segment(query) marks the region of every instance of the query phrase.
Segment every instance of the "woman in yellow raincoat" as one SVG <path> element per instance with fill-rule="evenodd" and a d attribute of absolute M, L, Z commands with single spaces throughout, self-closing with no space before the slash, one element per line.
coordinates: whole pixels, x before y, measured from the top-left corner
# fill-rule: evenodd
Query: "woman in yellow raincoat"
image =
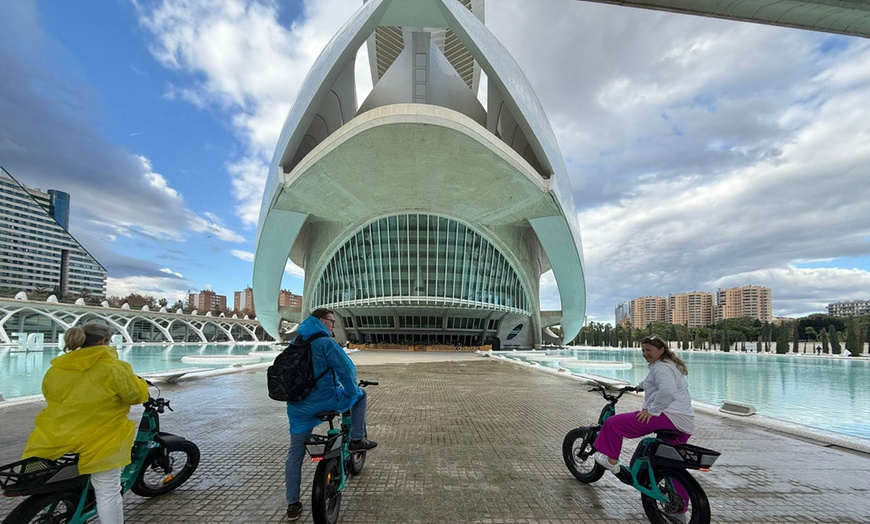
<path fill-rule="evenodd" d="M 103 524 L 123 524 L 123 503 L 120 492 L 120 474 L 123 467 L 131 462 L 131 450 L 137 424 L 128 418 L 131 405 L 147 402 L 149 396 L 146 382 L 134 374 L 129 363 L 119 360 L 116 350 L 109 345 L 111 334 L 106 325 L 88 324 L 66 330 L 64 337 L 64 354 L 53 359 L 43 379 L 42 391 L 48 406 L 38 414 L 35 420 L 35 428 L 25 447 L 23 458 L 36 457 L 55 459 L 67 453 L 79 453 L 79 472 L 90 475 L 96 497 L 98 514 Z"/>

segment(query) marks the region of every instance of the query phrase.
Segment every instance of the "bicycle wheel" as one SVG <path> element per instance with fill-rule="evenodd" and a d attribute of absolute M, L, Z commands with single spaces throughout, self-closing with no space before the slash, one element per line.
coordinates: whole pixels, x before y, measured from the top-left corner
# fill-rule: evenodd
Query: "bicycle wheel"
<path fill-rule="evenodd" d="M 320 462 L 316 468 L 312 492 L 312 516 L 315 524 L 336 524 L 339 514 L 342 494 L 339 490 L 341 479 L 341 467 L 340 458 L 333 458 Z"/>
<path fill-rule="evenodd" d="M 146 497 L 153 497 L 167 493 L 175 489 L 186 481 L 193 473 L 197 467 L 200 459 L 200 451 L 194 443 L 189 441 L 167 442 L 163 447 L 157 448 L 147 457 L 131 489 L 135 494 Z"/>
<path fill-rule="evenodd" d="M 593 443 L 598 433 L 591 428 L 586 427 L 572 430 L 568 432 L 563 441 L 562 450 L 564 460 L 567 467 L 574 477 L 585 483 L 591 483 L 600 479 L 606 470 L 594 461 L 593 455 L 594 451 Z"/>
<path fill-rule="evenodd" d="M 31 496 L 18 506 L 3 520 L 3 524 L 58 524 L 71 522 L 82 495 L 82 491 L 61 491 Z"/>
<path fill-rule="evenodd" d="M 354 475 L 358 475 L 362 470 L 365 464 L 366 456 L 366 451 L 360 451 L 362 452 L 351 453 L 349 459 L 347 463 L 347 469 L 350 473 Z"/>
<path fill-rule="evenodd" d="M 653 524 L 710 524 L 711 516 L 708 498 L 700 484 L 686 470 L 658 468 L 653 472 L 657 481 L 658 487 L 668 498 L 668 503 L 660 502 L 646 495 L 642 495 L 642 504 L 649 521 Z"/>

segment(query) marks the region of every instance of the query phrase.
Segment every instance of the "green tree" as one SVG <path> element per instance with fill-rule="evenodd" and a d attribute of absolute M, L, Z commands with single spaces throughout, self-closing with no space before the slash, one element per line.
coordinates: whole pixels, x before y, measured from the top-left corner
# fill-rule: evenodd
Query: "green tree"
<path fill-rule="evenodd" d="M 861 353 L 862 347 L 859 347 L 857 331 L 855 327 L 855 321 L 853 317 L 851 317 L 847 320 L 846 329 L 845 346 L 847 350 L 849 350 L 852 355 L 857 355 Z"/>
<path fill-rule="evenodd" d="M 829 336 L 826 329 L 822 328 L 820 333 L 820 337 L 822 345 L 822 351 L 824 354 L 828 354 L 830 350 L 829 343 Z"/>
<path fill-rule="evenodd" d="M 780 325 L 777 331 L 776 345 L 775 350 L 777 354 L 786 354 L 788 351 L 789 336 L 788 333 L 789 330 L 784 325 Z"/>
<path fill-rule="evenodd" d="M 683 334 L 682 347 L 683 350 L 687 350 L 689 349 L 690 341 L 690 331 L 687 323 L 685 326 L 685 329 Z"/>
<path fill-rule="evenodd" d="M 794 333 L 793 334 L 793 338 L 792 349 L 794 353 L 799 353 L 799 347 L 798 347 L 800 340 L 799 326 L 799 322 L 797 320 L 794 322 L 793 329 Z"/>
<path fill-rule="evenodd" d="M 728 322 L 725 320 L 723 320 L 722 325 L 722 344 L 721 344 L 723 352 L 730 352 L 731 346 L 730 340 L 728 332 Z"/>
<path fill-rule="evenodd" d="M 770 323 L 766 322 L 761 326 L 759 346 L 761 346 L 762 340 L 764 344 L 764 351 L 770 351 L 771 331 L 771 327 Z M 759 351 L 763 348 L 759 347 Z"/>
<path fill-rule="evenodd" d="M 832 354 L 838 355 L 841 354 L 841 345 L 839 339 L 839 334 L 835 326 L 832 324 L 829 329 L 830 329 L 830 339 Z"/>

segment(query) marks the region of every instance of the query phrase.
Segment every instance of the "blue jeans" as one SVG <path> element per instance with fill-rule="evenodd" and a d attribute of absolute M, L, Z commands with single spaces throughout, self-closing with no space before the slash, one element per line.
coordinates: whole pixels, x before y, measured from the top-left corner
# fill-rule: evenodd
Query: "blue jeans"
<path fill-rule="evenodd" d="M 304 443 L 310 439 L 313 429 L 297 433 L 290 433 L 290 445 L 285 465 L 286 502 L 292 505 L 300 500 L 301 473 L 302 463 L 306 453 Z M 362 395 L 351 408 L 352 425 L 351 434 L 351 440 L 360 440 L 366 436 L 366 420 L 367 398 L 364 390 Z"/>

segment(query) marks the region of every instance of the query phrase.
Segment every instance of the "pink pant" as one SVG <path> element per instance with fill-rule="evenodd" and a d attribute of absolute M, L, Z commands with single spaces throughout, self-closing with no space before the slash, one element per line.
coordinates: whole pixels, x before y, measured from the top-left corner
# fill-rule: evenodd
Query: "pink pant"
<path fill-rule="evenodd" d="M 647 422 L 643 423 L 637 420 L 637 412 L 631 412 L 611 416 L 606 420 L 593 445 L 595 449 L 614 459 L 618 460 L 621 452 L 623 438 L 637 438 L 659 430 L 672 430 L 679 431 L 664 413 L 653 417 Z M 675 481 L 674 486 L 676 493 L 685 501 L 685 507 L 681 513 L 685 513 L 688 509 L 689 503 L 689 496 L 684 486 Z M 666 439 L 665 441 L 672 444 L 685 444 L 689 439 L 691 435 L 686 433 L 681 433 L 674 439 Z"/>
<path fill-rule="evenodd" d="M 618 460 L 622 449 L 623 438 L 637 438 L 659 430 L 672 430 L 679 431 L 664 413 L 653 417 L 647 422 L 643 423 L 637 420 L 638 411 L 610 416 L 605 422 L 594 443 L 594 448 L 612 459 Z M 682 433 L 675 439 L 670 439 L 666 441 L 673 444 L 684 444 L 689 440 L 690 434 Z"/>

